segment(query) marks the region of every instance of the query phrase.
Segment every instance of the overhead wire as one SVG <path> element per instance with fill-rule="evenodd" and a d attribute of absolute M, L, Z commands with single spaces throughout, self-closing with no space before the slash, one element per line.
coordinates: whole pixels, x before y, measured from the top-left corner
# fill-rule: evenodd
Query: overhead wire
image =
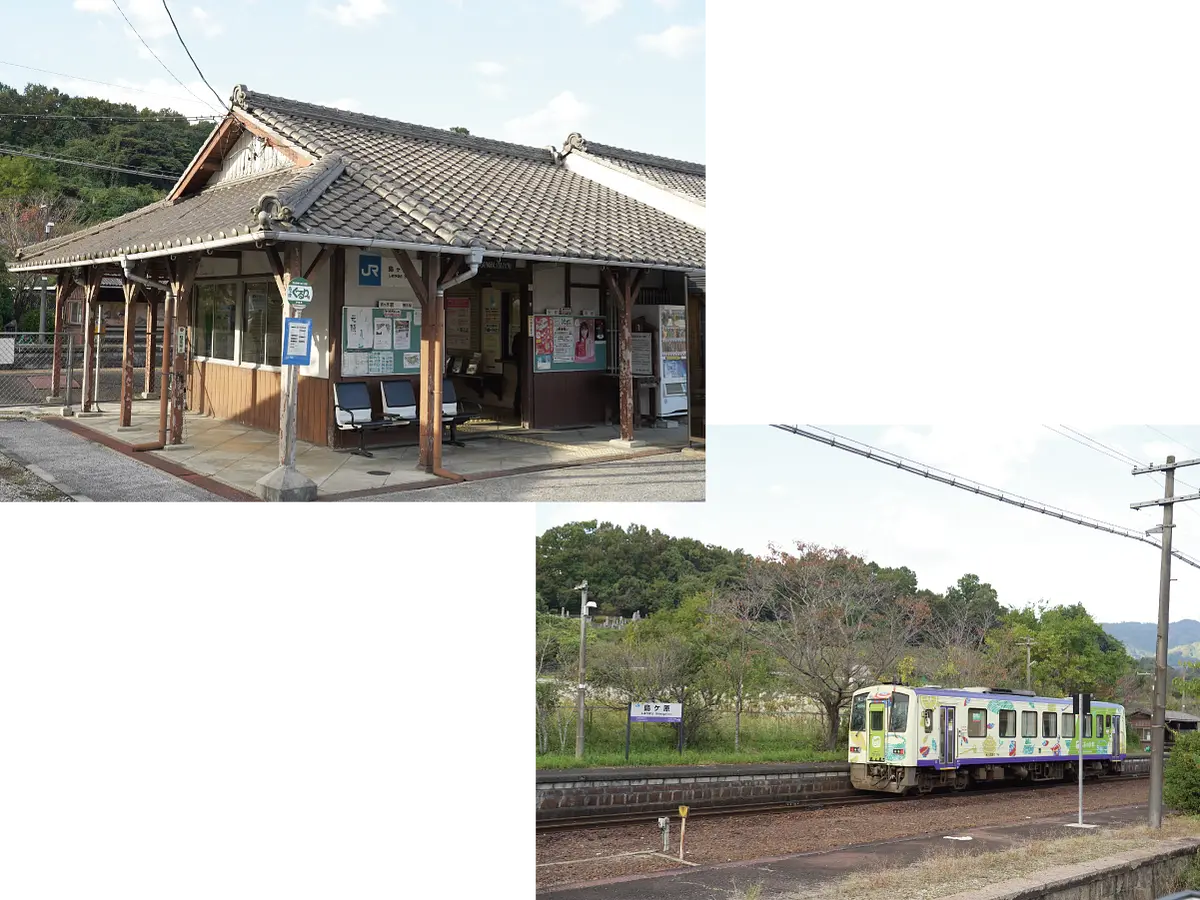
<path fill-rule="evenodd" d="M 180 42 L 204 84 L 208 87 L 223 107 L 226 101 L 214 90 L 205 77 L 182 37 L 169 8 L 167 4 L 167 0 L 163 0 L 163 6 Z"/>
<path fill-rule="evenodd" d="M 771 427 L 816 441 L 950 486 L 1079 525 L 1151 545 L 1161 551 L 1162 545 L 1144 533 L 1093 517 L 1075 513 L 969 479 L 936 468 L 816 426 L 807 426 L 826 435 L 816 434 L 800 426 L 773 424 Z M 1200 561 L 1181 551 L 1172 549 L 1171 556 L 1200 570 Z"/>
<path fill-rule="evenodd" d="M 144 116 L 47 114 L 34 114 L 0 113 L 0 119 L 68 120 L 89 121 L 119 121 L 142 122 L 176 121 L 180 120 L 193 121 L 201 121 L 223 118 L 215 114 L 196 116 L 155 114 Z"/>
<path fill-rule="evenodd" d="M 1062 432 L 1048 425 L 1043 424 L 1043 427 L 1055 434 L 1065 438 L 1089 449 L 1103 454 L 1127 467 L 1131 463 L 1123 458 L 1115 455 Z M 1139 463 L 1133 461 L 1132 465 L 1138 465 Z"/>
<path fill-rule="evenodd" d="M 212 108 L 208 101 L 202 99 L 189 89 L 158 56 L 142 37 L 121 8 L 117 0 L 112 0 L 113 4 L 134 34 L 146 49 L 170 76 L 194 98 L 198 101 Z"/>
<path fill-rule="evenodd" d="M 1200 452 L 1160 430 L 1148 425 L 1144 426 L 1163 437 L 1179 445 L 1185 449 L 1199 457 L 1200 457 Z"/>
<path fill-rule="evenodd" d="M 160 178 L 174 182 L 180 177 L 176 174 L 120 167 L 65 157 L 58 157 L 46 154 L 40 154 L 0 144 L 0 154 L 43 160 L 58 163 L 75 165 L 95 169 L 148 177 Z"/>
<path fill-rule="evenodd" d="M 58 77 L 116 88 L 123 90 L 179 101 L 181 98 L 175 95 L 169 95 L 158 92 L 150 91 L 132 86 L 111 83 L 41 68 L 0 60 L 0 65 L 4 65 L 57 76 Z"/>

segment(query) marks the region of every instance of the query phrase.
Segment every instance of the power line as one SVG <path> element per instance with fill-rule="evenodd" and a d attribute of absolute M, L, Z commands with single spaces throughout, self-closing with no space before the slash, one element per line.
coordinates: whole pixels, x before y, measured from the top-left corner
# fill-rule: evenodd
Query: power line
<path fill-rule="evenodd" d="M 179 175 L 111 166 L 75 159 L 33 153 L 16 148 L 0 145 L 0 154 L 4 154 L 48 161 L 58 163 L 75 165 L 89 168 L 147 177 L 161 178 L 173 182 L 178 180 Z"/>
<path fill-rule="evenodd" d="M 1089 449 L 1102 454 L 1118 462 L 1127 467 L 1130 463 L 1126 460 L 1113 454 L 1078 439 L 1062 432 L 1048 425 L 1042 426 L 1059 436 L 1063 437 Z"/>
<path fill-rule="evenodd" d="M 1199 456 L 1200 456 L 1200 451 L 1197 451 L 1160 430 L 1148 425 L 1145 425 L 1148 429 L 1173 442 L 1178 444 L 1182 447 Z"/>
<path fill-rule="evenodd" d="M 1141 466 L 1142 462 L 1127 454 L 1076 430 L 1062 424 L 1063 428 L 1084 439 L 1121 457 L 1129 463 L 1135 466 Z"/>
<path fill-rule="evenodd" d="M 1136 467 L 1141 466 L 1141 462 L 1126 454 L 1065 425 L 1060 426 L 1092 443 L 1086 443 L 1047 425 L 1047 429 L 1058 435 L 1111 458 L 1125 466 L 1132 464 Z M 1185 505 L 1184 509 L 1199 517 L 1200 513 Z M 1178 483 L 1199 490 L 1195 486 L 1181 480 L 1177 479 Z M 1162 482 L 1152 477 L 1153 481 L 1161 487 L 1165 486 Z"/>
<path fill-rule="evenodd" d="M 117 0 L 112 0 L 114 6 L 118 11 L 129 27 L 142 44 L 151 54 L 167 73 L 186 91 L 199 102 L 209 105 L 190 90 L 166 65 L 146 42 L 123 11 L 120 6 Z"/>
<path fill-rule="evenodd" d="M 165 10 L 179 40 L 201 79 L 204 83 L 214 95 L 223 108 L 225 102 L 217 92 L 212 87 L 204 76 L 181 35 L 169 8 L 168 8 L 166 0 L 163 0 L 164 11 Z"/>
<path fill-rule="evenodd" d="M 173 95 L 168 95 L 157 92 L 149 91 L 132 86 L 110 83 L 26 65 L 0 60 L 0 65 L 4 65 L 42 73 L 54 75 L 58 77 L 116 88 L 123 90 L 179 101 L 180 97 Z"/>
<path fill-rule="evenodd" d="M 843 437 L 825 429 L 816 429 L 827 433 L 830 437 L 812 433 L 799 426 L 770 425 L 775 428 L 847 451 L 944 484 L 1052 517 L 1147 544 L 1161 550 L 1161 544 L 1142 533 L 1118 525 L 1051 506 L 925 465 L 864 443 Z M 1200 561 L 1173 549 L 1171 555 L 1196 568 L 1200 568 Z"/>
<path fill-rule="evenodd" d="M 153 122 L 185 120 L 190 121 L 200 121 L 218 119 L 222 117 L 214 114 L 199 116 L 186 116 L 181 114 L 169 115 L 133 116 L 108 116 L 102 115 L 86 116 L 62 114 L 28 114 L 0 113 L 0 119 L 74 120 L 81 121 L 114 121 Z"/>

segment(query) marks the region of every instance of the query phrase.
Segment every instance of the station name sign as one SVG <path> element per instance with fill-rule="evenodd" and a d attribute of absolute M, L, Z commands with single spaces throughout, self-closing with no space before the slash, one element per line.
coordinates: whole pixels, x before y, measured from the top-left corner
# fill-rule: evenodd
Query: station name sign
<path fill-rule="evenodd" d="M 632 722 L 682 722 L 682 703 L 674 703 L 642 702 L 631 704 L 629 719 Z"/>

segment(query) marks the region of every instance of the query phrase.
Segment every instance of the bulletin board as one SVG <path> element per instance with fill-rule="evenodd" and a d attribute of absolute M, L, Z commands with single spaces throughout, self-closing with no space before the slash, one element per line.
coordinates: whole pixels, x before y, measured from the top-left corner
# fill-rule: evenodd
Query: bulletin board
<path fill-rule="evenodd" d="M 533 320 L 534 358 L 534 372 L 567 371 L 605 371 L 607 364 L 607 323 L 605 318 L 561 315 L 534 315 Z"/>
<path fill-rule="evenodd" d="M 421 325 L 415 321 L 415 309 L 381 309 L 370 307 L 344 307 L 343 312 L 341 366 L 341 376 L 346 377 L 420 373 Z"/>

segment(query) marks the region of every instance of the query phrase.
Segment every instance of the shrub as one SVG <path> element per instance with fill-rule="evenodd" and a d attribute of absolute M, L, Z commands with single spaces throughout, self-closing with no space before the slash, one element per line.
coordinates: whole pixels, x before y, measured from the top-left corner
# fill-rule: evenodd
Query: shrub
<path fill-rule="evenodd" d="M 1164 770 L 1164 787 L 1163 798 L 1164 804 L 1176 810 L 1190 814 L 1200 814 L 1200 732 L 1181 732 L 1177 736 Z"/>

